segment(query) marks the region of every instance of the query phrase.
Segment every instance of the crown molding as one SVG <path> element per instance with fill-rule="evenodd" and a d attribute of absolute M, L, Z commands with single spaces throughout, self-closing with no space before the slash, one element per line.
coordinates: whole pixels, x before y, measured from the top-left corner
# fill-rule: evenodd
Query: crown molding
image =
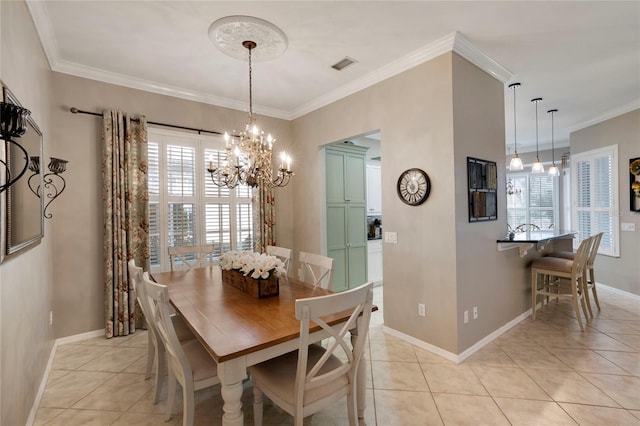
<path fill-rule="evenodd" d="M 290 111 L 281 110 L 257 105 L 254 109 L 257 114 L 288 120 L 292 120 L 364 89 L 428 61 L 449 51 L 455 52 L 503 83 L 509 80 L 513 74 L 474 46 L 458 32 L 453 32 L 362 77 L 312 100 Z M 243 111 L 246 110 L 246 103 L 213 95 L 116 73 L 106 71 L 61 59 L 50 18 L 42 1 L 25 0 L 33 19 L 50 66 L 53 71 L 140 90 Z"/>
<path fill-rule="evenodd" d="M 571 133 L 599 123 L 616 117 L 621 115 L 635 110 L 640 109 L 640 98 L 638 98 L 620 107 L 615 108 L 604 113 L 596 117 L 583 122 L 577 123 L 567 127 L 568 132 Z"/>
<path fill-rule="evenodd" d="M 456 31 L 454 40 L 453 51 L 460 55 L 504 84 L 512 78 L 513 74 L 507 69 L 494 60 L 485 53 L 476 47 L 459 33 Z"/>
<path fill-rule="evenodd" d="M 364 76 L 327 93 L 304 104 L 292 111 L 292 118 L 297 118 L 371 86 L 443 54 L 453 49 L 456 33 L 452 33 L 437 40 L 422 48 L 412 52 L 391 63 L 388 64 Z"/>
<path fill-rule="evenodd" d="M 44 8 L 45 1 L 26 0 L 26 4 L 32 18 L 46 57 L 49 63 L 50 68 L 53 70 L 56 63 L 59 58 L 59 52 L 50 18 L 45 7 Z"/>
<path fill-rule="evenodd" d="M 245 102 L 185 89 L 179 87 L 166 85 L 148 80 L 135 78 L 127 75 L 110 72 L 66 61 L 57 61 L 54 71 L 125 87 L 141 90 L 149 92 L 218 106 L 243 111 L 247 110 L 247 103 Z M 284 111 L 254 105 L 254 112 L 258 114 L 282 119 L 289 120 L 289 115 Z"/>
<path fill-rule="evenodd" d="M 454 32 L 433 42 L 426 46 L 413 52 L 358 79 L 313 100 L 292 111 L 292 118 L 297 118 L 389 78 L 401 73 L 450 51 L 455 52 L 495 78 L 504 84 L 512 78 L 512 73 L 503 67 L 483 52 L 475 47 L 458 32 Z"/>

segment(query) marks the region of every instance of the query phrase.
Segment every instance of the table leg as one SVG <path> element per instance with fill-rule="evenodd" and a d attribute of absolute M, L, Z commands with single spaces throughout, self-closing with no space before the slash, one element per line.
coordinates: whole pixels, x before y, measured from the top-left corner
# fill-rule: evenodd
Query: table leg
<path fill-rule="evenodd" d="M 221 383 L 221 393 L 223 401 L 223 409 L 224 413 L 222 419 L 222 426 L 243 426 L 244 421 L 243 418 L 242 404 L 241 400 L 243 389 L 242 382 L 246 377 L 246 369 L 241 359 L 236 359 L 218 364 L 218 373 Z"/>

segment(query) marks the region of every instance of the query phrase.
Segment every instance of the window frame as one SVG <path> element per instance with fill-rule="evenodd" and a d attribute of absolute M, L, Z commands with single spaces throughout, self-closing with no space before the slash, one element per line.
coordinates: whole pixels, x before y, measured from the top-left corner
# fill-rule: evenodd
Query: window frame
<path fill-rule="evenodd" d="M 194 225 L 195 229 L 195 244 L 205 244 L 213 242 L 207 240 L 206 217 L 206 204 L 214 202 L 225 204 L 228 200 L 230 216 L 229 218 L 230 250 L 238 250 L 238 209 L 240 205 L 249 204 L 250 208 L 249 219 L 253 214 L 253 193 L 250 189 L 247 196 L 237 196 L 238 188 L 229 191 L 229 197 L 224 196 L 211 196 L 206 193 L 208 175 L 206 171 L 208 164 L 205 155 L 206 150 L 223 150 L 225 146 L 224 138 L 220 135 L 201 135 L 178 131 L 153 128 L 148 128 L 149 144 L 158 144 L 158 159 L 159 191 L 158 195 L 149 193 L 148 203 L 158 203 L 158 223 L 159 231 L 158 254 L 159 264 L 150 265 L 151 272 L 162 272 L 170 270 L 170 262 L 168 254 L 169 231 L 168 226 L 168 204 L 173 202 L 180 203 L 194 203 L 196 216 Z M 185 197 L 169 195 L 167 184 L 167 145 L 191 147 L 195 149 L 194 177 L 194 195 Z M 214 249 L 216 258 L 221 246 L 217 243 Z M 253 225 L 251 221 L 251 241 L 254 237 Z"/>
<path fill-rule="evenodd" d="M 590 228 L 590 234 L 595 234 L 599 232 L 605 232 L 605 234 L 598 249 L 598 254 L 613 257 L 620 257 L 619 200 L 619 169 L 618 144 L 576 153 L 571 155 L 571 200 L 571 212 L 572 222 L 577 229 L 579 226 L 578 213 L 587 211 L 591 213 Z M 578 162 L 589 162 L 591 166 L 589 176 L 590 193 L 589 198 L 591 203 L 596 199 L 594 195 L 596 178 L 593 172 L 593 161 L 605 157 L 610 157 L 611 166 L 610 175 L 611 192 L 610 197 L 611 203 L 610 207 L 597 207 L 592 205 L 585 207 L 578 207 L 578 182 L 579 176 Z M 598 228 L 596 216 L 592 213 L 608 211 L 611 218 L 611 232 Z M 578 247 L 582 240 L 589 236 L 578 233 L 573 241 L 574 248 Z M 607 240 L 607 235 L 610 239 L 611 243 L 610 247 L 601 243 Z"/>

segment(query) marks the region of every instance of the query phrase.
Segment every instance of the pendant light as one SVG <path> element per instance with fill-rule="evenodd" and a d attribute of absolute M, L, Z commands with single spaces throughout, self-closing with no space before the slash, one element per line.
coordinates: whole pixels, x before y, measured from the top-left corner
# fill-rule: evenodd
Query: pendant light
<path fill-rule="evenodd" d="M 530 101 L 535 103 L 536 119 L 536 159 L 532 166 L 531 173 L 544 173 L 544 167 L 542 163 L 539 158 L 538 143 L 538 104 L 543 98 L 535 98 Z"/>
<path fill-rule="evenodd" d="M 551 129 L 552 151 L 552 166 L 548 169 L 548 174 L 552 176 L 559 176 L 559 170 L 557 166 L 555 165 L 554 144 L 554 114 L 559 110 L 555 109 L 551 109 L 546 112 L 551 114 Z"/>
<path fill-rule="evenodd" d="M 523 171 L 523 164 L 521 159 L 518 154 L 517 149 L 517 143 L 516 120 L 516 88 L 520 87 L 521 83 L 514 83 L 507 86 L 513 90 L 513 99 L 514 133 L 514 154 L 510 162 L 509 167 L 510 171 Z"/>

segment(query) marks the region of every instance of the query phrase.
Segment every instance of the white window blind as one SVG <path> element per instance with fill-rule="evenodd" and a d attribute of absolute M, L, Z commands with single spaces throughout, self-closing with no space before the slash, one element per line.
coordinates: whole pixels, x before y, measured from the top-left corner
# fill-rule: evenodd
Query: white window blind
<path fill-rule="evenodd" d="M 618 177 L 617 164 L 618 150 L 617 145 L 607 147 L 572 155 L 572 185 L 573 201 L 572 218 L 575 229 L 578 233 L 577 238 L 573 240 L 576 247 L 585 239 L 592 235 L 600 232 L 604 233 L 597 253 L 616 257 L 619 256 L 618 199 Z"/>
<path fill-rule="evenodd" d="M 511 173 L 506 175 L 511 193 L 507 192 L 507 222 L 513 230 L 520 225 L 536 225 L 542 230 L 554 229 L 558 226 L 559 210 L 558 183 L 556 177 L 545 174 L 517 173 Z"/>
<path fill-rule="evenodd" d="M 240 186 L 232 190 L 221 188 L 213 184 L 207 171 L 211 159 L 214 167 L 224 161 L 224 140 L 219 137 L 211 137 L 154 129 L 149 129 L 149 224 L 150 262 L 152 270 L 163 271 L 170 268 L 167 251 L 168 246 L 177 246 L 213 243 L 215 257 L 226 251 L 237 249 L 242 250 L 251 250 L 253 246 L 252 191 L 250 187 Z"/>

